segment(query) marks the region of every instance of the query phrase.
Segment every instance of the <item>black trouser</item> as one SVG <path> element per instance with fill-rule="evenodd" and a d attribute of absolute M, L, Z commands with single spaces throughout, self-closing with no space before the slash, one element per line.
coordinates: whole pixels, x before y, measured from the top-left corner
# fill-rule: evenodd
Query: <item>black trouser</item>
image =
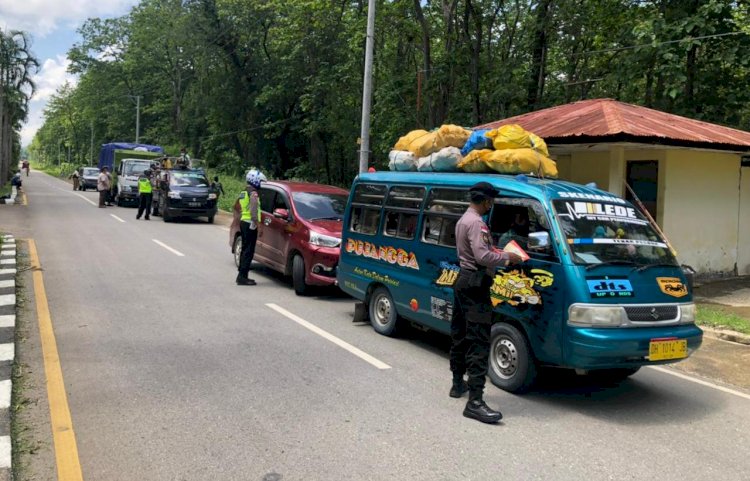
<path fill-rule="evenodd" d="M 145 212 L 145 219 L 150 219 L 152 200 L 152 193 L 140 193 L 139 196 L 139 204 L 137 216 L 137 219 L 140 219 L 141 215 Z"/>
<path fill-rule="evenodd" d="M 450 354 L 450 367 L 455 380 L 459 380 L 467 372 L 471 400 L 482 398 L 488 366 L 492 317 L 492 306 L 490 296 L 490 288 L 492 284 L 492 278 L 483 273 L 474 273 L 462 269 L 454 287 L 455 298 L 454 313 L 451 325 L 451 332 L 452 344 Z"/>
<path fill-rule="evenodd" d="M 250 229 L 250 223 L 245 221 L 240 221 L 240 229 L 242 241 L 242 246 L 240 258 L 240 264 L 238 269 L 239 273 L 239 277 L 247 278 L 251 265 L 254 254 L 257 239 L 258 229 Z"/>
<path fill-rule="evenodd" d="M 107 202 L 108 190 L 100 190 L 99 193 L 99 207 L 104 207 L 106 202 Z"/>

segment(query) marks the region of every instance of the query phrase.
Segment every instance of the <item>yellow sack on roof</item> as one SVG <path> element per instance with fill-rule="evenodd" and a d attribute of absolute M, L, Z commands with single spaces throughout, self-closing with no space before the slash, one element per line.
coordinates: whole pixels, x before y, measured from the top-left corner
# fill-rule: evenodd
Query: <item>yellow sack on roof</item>
<path fill-rule="evenodd" d="M 520 125 L 514 124 L 508 124 L 487 133 L 485 135 L 493 140 L 493 145 L 496 150 L 526 148 L 530 148 L 542 154 L 547 157 L 549 156 L 548 148 L 544 140 L 538 136 L 524 129 Z"/>
<path fill-rule="evenodd" d="M 516 148 L 491 151 L 479 151 L 485 153 L 480 156 L 481 159 L 488 168 L 502 174 L 531 174 L 538 175 L 540 170 L 544 177 L 557 178 L 558 172 L 555 162 L 547 157 L 536 151 L 529 148 Z"/>
<path fill-rule="evenodd" d="M 400 138 L 393 150 L 407 150 L 413 153 L 417 157 L 425 157 L 435 153 L 447 147 L 451 147 L 462 148 L 470 136 L 471 131 L 462 127 L 454 125 L 447 124 L 432 132 L 427 132 L 423 130 L 416 130 L 411 132 L 405 136 Z"/>
<path fill-rule="evenodd" d="M 438 130 L 436 136 L 435 143 L 439 146 L 439 150 L 448 147 L 455 147 L 461 149 L 465 144 L 471 135 L 472 131 L 456 125 L 447 124 L 441 126 Z"/>
<path fill-rule="evenodd" d="M 462 161 L 457 164 L 458 168 L 466 172 L 475 173 L 489 172 L 493 171 L 485 164 L 483 157 L 495 151 L 487 149 L 483 149 L 481 150 L 474 150 L 464 157 Z"/>
<path fill-rule="evenodd" d="M 394 146 L 393 150 L 401 151 L 405 151 L 409 149 L 409 145 L 418 138 L 423 136 L 429 134 L 429 132 L 425 130 L 413 130 L 404 136 L 400 137 L 398 141 Z"/>

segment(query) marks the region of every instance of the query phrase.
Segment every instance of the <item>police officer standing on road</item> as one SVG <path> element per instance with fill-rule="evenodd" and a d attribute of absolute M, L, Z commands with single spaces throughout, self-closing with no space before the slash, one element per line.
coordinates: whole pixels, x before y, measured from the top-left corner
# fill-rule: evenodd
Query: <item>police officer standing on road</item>
<path fill-rule="evenodd" d="M 261 183 L 265 178 L 261 172 L 256 169 L 251 169 L 246 176 L 247 187 L 245 191 L 241 192 L 237 201 L 239 204 L 241 216 L 240 221 L 240 229 L 242 241 L 240 259 L 240 263 L 236 280 L 236 285 L 256 285 L 255 280 L 248 278 L 248 275 L 254 254 L 258 233 L 258 229 L 261 222 L 261 210 L 260 199 L 258 193 Z"/>
<path fill-rule="evenodd" d="M 138 181 L 139 201 L 138 213 L 135 219 L 139 220 L 145 211 L 145 220 L 150 220 L 152 200 L 152 186 L 150 177 L 152 173 L 150 169 L 146 169 L 139 177 Z"/>
<path fill-rule="evenodd" d="M 500 193 L 488 182 L 479 182 L 469 189 L 471 204 L 456 225 L 456 242 L 460 266 L 459 275 L 454 286 L 455 300 L 455 311 L 451 326 L 452 344 L 450 354 L 450 367 L 453 374 L 453 383 L 450 396 L 458 399 L 468 390 L 470 396 L 462 415 L 487 423 L 496 423 L 502 419 L 502 414 L 488 407 L 483 400 L 483 394 L 488 364 L 492 315 L 490 292 L 495 267 L 521 263 L 522 259 L 517 255 L 497 250 L 492 245 L 490 230 L 481 217 L 491 210 L 494 200 Z M 468 371 L 468 384 L 464 380 L 464 375 Z"/>

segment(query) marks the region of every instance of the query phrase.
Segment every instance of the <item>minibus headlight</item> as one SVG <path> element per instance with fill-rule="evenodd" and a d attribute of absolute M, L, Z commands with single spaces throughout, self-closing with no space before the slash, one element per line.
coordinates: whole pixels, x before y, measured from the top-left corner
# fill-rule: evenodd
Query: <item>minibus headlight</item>
<path fill-rule="evenodd" d="M 309 235 L 310 235 L 309 243 L 315 245 L 323 247 L 338 247 L 341 243 L 341 239 L 339 238 L 325 235 L 312 230 L 311 230 Z"/>
<path fill-rule="evenodd" d="M 572 305 L 569 310 L 568 324 L 580 327 L 616 327 L 621 325 L 625 319 L 625 312 L 622 307 L 616 306 Z"/>
<path fill-rule="evenodd" d="M 181 197 L 181 196 L 180 192 L 176 191 L 169 191 L 168 193 L 168 197 L 171 198 L 176 199 L 180 199 Z"/>
<path fill-rule="evenodd" d="M 217 194 L 215 193 L 209 193 L 208 195 L 208 199 L 211 200 L 215 200 L 217 198 Z"/>
<path fill-rule="evenodd" d="M 680 324 L 690 324 L 695 322 L 697 309 L 694 303 L 684 304 L 680 305 Z"/>

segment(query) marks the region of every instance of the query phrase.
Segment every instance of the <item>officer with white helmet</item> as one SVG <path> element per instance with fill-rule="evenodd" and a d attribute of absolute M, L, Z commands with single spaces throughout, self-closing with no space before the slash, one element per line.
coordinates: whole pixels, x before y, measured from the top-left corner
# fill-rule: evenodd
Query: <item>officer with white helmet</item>
<path fill-rule="evenodd" d="M 265 176 L 257 169 L 251 169 L 246 176 L 247 188 L 239 194 L 238 202 L 241 214 L 240 223 L 240 228 L 242 243 L 238 273 L 236 280 L 236 285 L 256 285 L 255 280 L 248 278 L 248 275 L 254 254 L 258 233 L 258 228 L 261 222 L 261 210 L 260 199 L 258 193 L 262 181 L 266 180 Z"/>

